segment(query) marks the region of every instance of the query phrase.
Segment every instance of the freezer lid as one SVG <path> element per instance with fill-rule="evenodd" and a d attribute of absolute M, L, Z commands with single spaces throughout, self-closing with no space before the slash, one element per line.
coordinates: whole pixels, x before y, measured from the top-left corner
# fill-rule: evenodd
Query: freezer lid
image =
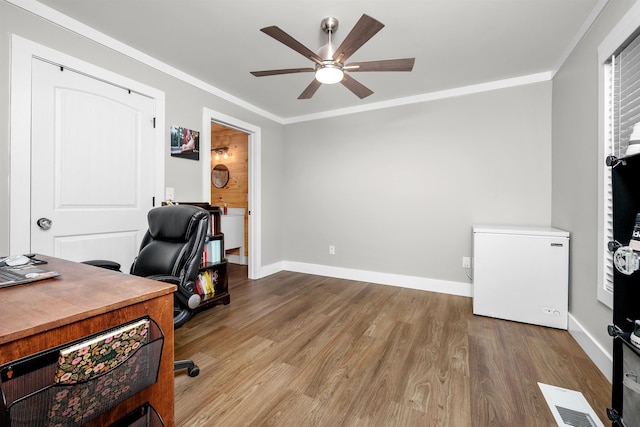
<path fill-rule="evenodd" d="M 474 234 L 497 234 L 520 235 L 542 236 L 563 237 L 569 237 L 569 232 L 567 231 L 551 227 L 531 226 L 497 225 L 474 224 L 472 227 Z"/>

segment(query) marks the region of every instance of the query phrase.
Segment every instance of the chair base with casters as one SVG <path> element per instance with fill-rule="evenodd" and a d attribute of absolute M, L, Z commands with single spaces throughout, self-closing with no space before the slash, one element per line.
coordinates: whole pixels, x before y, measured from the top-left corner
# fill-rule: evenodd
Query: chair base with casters
<path fill-rule="evenodd" d="M 130 273 L 134 275 L 174 284 L 178 287 L 174 295 L 174 329 L 181 327 L 192 317 L 201 300 L 200 296 L 195 290 L 195 282 L 198 275 L 205 243 L 209 229 L 209 213 L 200 207 L 189 205 L 176 205 L 153 208 L 148 214 L 149 229 L 143 237 L 138 255 L 131 266 Z M 191 360 L 174 361 L 174 371 L 185 369 L 190 377 L 196 377 L 201 369 Z M 102 260 L 85 261 L 84 263 L 116 271 L 121 271 L 118 263 Z"/>
<path fill-rule="evenodd" d="M 198 375 L 200 371 L 199 367 L 191 360 L 182 360 L 174 362 L 174 371 L 182 370 L 183 369 L 187 369 L 187 373 L 189 377 L 194 377 Z"/>

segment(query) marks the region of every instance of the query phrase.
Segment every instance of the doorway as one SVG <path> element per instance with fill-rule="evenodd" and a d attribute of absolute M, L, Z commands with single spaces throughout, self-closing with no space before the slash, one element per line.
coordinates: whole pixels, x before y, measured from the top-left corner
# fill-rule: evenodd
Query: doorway
<path fill-rule="evenodd" d="M 222 220 L 223 233 L 225 233 L 225 254 L 230 263 L 245 264 L 248 256 L 248 168 L 248 134 L 240 130 L 228 127 L 218 123 L 211 122 L 211 161 L 212 179 L 210 184 L 211 198 L 211 205 L 220 207 L 230 215 Z M 214 177 L 218 170 L 224 171 L 225 180 L 219 180 Z"/>
<path fill-rule="evenodd" d="M 261 136 L 261 128 L 222 113 L 207 108 L 203 108 L 202 130 L 211 129 L 213 124 L 245 133 L 247 140 L 247 173 L 248 181 L 247 185 L 246 232 L 247 240 L 246 247 L 248 270 L 248 279 L 258 279 L 264 276 L 261 267 L 261 187 L 260 178 Z M 202 177 L 203 200 L 208 200 L 213 205 L 218 205 L 217 201 L 211 198 L 211 183 L 212 163 L 211 156 L 212 152 L 211 133 L 204 131 L 201 137 Z"/>

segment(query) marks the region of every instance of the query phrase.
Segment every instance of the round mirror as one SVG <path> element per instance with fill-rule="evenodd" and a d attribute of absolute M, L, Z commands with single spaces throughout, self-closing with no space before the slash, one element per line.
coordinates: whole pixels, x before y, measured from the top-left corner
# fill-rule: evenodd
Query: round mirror
<path fill-rule="evenodd" d="M 211 173 L 211 179 L 212 185 L 218 188 L 224 188 L 227 184 L 229 180 L 229 169 L 225 165 L 217 164 L 213 169 Z"/>

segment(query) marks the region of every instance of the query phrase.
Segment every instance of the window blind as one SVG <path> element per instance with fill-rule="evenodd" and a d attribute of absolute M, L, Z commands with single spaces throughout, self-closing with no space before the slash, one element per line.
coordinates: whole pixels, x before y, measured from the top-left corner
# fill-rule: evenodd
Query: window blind
<path fill-rule="evenodd" d="M 613 294 L 613 254 L 607 249 L 608 243 L 614 240 L 613 229 L 613 198 L 612 177 L 611 168 L 606 167 L 602 178 L 604 190 L 603 211 L 603 240 L 601 244 L 604 249 L 602 261 L 604 265 L 602 279 L 603 281 L 602 286 L 606 292 Z M 604 68 L 605 72 L 604 96 L 605 102 L 605 145 L 603 154 L 604 158 L 600 160 L 604 163 L 606 158 L 613 155 L 618 157 L 614 146 L 614 139 L 613 134 L 614 124 L 614 104 L 613 95 L 614 91 L 615 61 L 615 56 L 612 56 L 610 60 L 606 63 Z"/>
<path fill-rule="evenodd" d="M 624 156 L 629 143 L 629 138 L 636 123 L 640 122 L 640 37 L 636 36 L 632 41 L 612 57 L 613 97 L 613 132 L 612 132 L 614 155 L 619 158 Z"/>
<path fill-rule="evenodd" d="M 636 33 L 612 55 L 605 68 L 605 97 L 608 101 L 605 109 L 606 135 L 605 157 L 611 155 L 620 158 L 624 157 L 629 144 L 629 140 L 635 124 L 640 122 L 640 36 Z M 604 204 L 604 247 L 606 248 L 607 243 L 614 240 L 613 229 L 613 192 L 611 180 L 611 168 L 606 168 L 604 176 L 605 199 Z M 604 250 L 604 287 L 606 291 L 613 293 L 613 255 L 610 251 Z"/>

